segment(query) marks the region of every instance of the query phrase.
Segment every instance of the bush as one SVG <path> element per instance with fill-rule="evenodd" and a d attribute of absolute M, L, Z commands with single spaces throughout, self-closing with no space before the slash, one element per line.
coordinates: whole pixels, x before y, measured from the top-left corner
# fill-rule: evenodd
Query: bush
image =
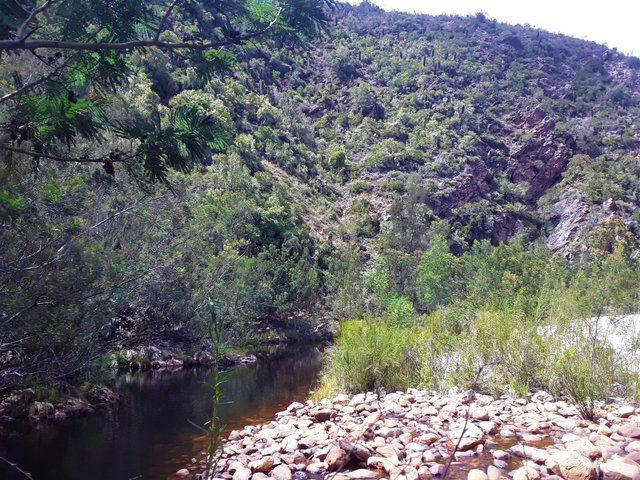
<path fill-rule="evenodd" d="M 404 389 L 416 383 L 418 367 L 415 360 L 417 351 L 417 336 L 411 334 L 404 328 L 385 319 L 369 319 L 365 320 L 347 320 L 342 322 L 336 344 L 328 351 L 328 363 L 322 383 L 335 384 L 341 391 L 352 392 L 364 392 L 382 389 L 389 391 Z"/>
<path fill-rule="evenodd" d="M 372 190 L 371 184 L 365 180 L 359 179 L 352 182 L 347 186 L 350 192 L 354 194 L 358 194 L 368 192 Z"/>

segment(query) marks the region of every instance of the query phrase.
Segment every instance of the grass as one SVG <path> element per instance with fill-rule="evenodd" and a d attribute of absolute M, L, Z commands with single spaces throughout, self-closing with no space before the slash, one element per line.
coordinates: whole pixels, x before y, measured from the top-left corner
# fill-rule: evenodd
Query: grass
<path fill-rule="evenodd" d="M 416 383 L 418 370 L 415 362 L 418 350 L 417 342 L 411 342 L 412 329 L 393 324 L 383 319 L 370 319 L 368 320 L 347 320 L 342 322 L 336 344 L 328 353 L 328 365 L 319 391 L 331 392 L 336 390 L 352 392 L 376 391 L 382 388 L 388 391 L 404 389 Z"/>

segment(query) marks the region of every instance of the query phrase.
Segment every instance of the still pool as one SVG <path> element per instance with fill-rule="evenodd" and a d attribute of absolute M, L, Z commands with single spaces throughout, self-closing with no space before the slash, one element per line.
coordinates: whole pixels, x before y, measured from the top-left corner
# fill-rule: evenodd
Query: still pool
<path fill-rule="evenodd" d="M 0 456 L 10 459 L 32 474 L 34 480 L 156 480 L 169 478 L 200 452 L 203 444 L 202 433 L 189 423 L 204 424 L 210 412 L 210 389 L 205 384 L 209 374 L 206 369 L 191 369 L 174 372 L 148 372 L 119 375 L 116 380 L 117 390 L 122 396 L 122 401 L 91 416 L 60 422 L 51 422 L 34 425 L 22 422 L 0 425 Z M 254 365 L 233 368 L 225 386 L 226 399 L 220 411 L 227 431 L 247 425 L 267 422 L 293 401 L 304 401 L 318 378 L 321 365 L 321 353 L 311 347 L 294 353 L 287 352 Z M 0 463 L 0 480 L 24 480 L 24 476 Z"/>

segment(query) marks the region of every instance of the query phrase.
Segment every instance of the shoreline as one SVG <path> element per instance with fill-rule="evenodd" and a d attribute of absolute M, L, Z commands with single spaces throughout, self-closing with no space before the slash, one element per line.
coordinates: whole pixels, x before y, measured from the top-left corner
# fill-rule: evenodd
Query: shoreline
<path fill-rule="evenodd" d="M 425 480 L 445 477 L 472 480 L 499 480 L 504 477 L 519 480 L 559 479 L 572 480 L 640 480 L 640 405 L 620 402 L 604 406 L 597 411 L 598 417 L 595 421 L 582 419 L 575 407 L 544 392 L 538 392 L 528 399 L 503 397 L 497 399 L 470 391 L 454 395 L 432 395 L 420 390 L 410 389 L 381 396 L 371 393 L 350 396 L 342 395 L 316 402 L 293 403 L 266 425 L 250 426 L 229 433 L 215 478 L 227 480 L 300 480 L 330 476 L 335 480 L 390 478 L 397 480 Z M 203 455 L 200 460 L 176 472 L 176 477 L 202 479 Z"/>
<path fill-rule="evenodd" d="M 113 405 L 121 399 L 117 390 L 103 384 L 96 384 L 87 389 L 82 386 L 75 387 L 75 393 L 53 400 L 44 398 L 31 388 L 16 389 L 0 400 L 0 424 L 21 421 L 27 421 L 35 424 L 46 421 L 61 421 L 93 414 L 99 410 Z M 121 358 L 122 362 L 116 362 L 116 353 L 110 354 L 113 359 L 110 365 L 110 371 L 116 374 L 122 373 L 163 372 L 171 373 L 186 369 L 209 368 L 213 362 L 209 352 L 203 351 L 191 356 L 179 353 L 175 349 L 162 350 L 155 346 L 140 346 L 127 350 L 128 354 Z M 259 351 L 249 354 L 229 354 L 222 357 L 221 364 L 222 369 L 229 369 L 240 366 L 256 364 L 261 360 L 291 347 L 291 344 L 275 345 L 274 353 L 266 353 Z"/>

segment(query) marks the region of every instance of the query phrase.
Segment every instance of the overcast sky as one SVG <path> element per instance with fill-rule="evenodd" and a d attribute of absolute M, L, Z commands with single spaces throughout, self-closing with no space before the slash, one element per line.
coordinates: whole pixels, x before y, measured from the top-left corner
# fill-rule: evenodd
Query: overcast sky
<path fill-rule="evenodd" d="M 625 53 L 640 56 L 640 0 L 609 0 L 605 1 L 591 0 L 441 0 L 371 0 L 376 4 L 388 10 L 394 9 L 403 11 L 433 14 L 472 14 L 482 10 L 489 18 L 512 24 L 527 24 L 553 32 L 560 33 L 601 43 Z M 345 0 L 357 5 L 362 0 Z"/>

